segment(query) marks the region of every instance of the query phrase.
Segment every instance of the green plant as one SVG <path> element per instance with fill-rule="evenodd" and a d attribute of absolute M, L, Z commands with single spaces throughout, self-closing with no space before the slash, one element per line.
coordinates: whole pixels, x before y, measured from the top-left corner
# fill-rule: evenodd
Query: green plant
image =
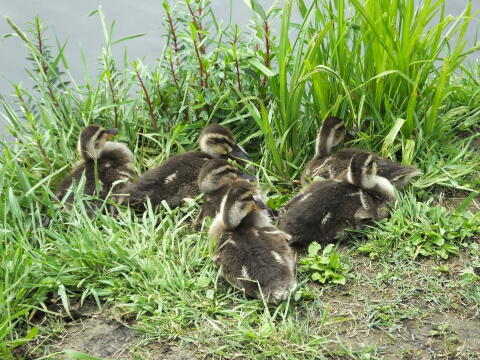
<path fill-rule="evenodd" d="M 480 270 L 479 272 L 480 267 L 476 266 L 478 267 L 470 267 L 463 270 L 462 271 L 460 275 L 462 280 L 463 285 L 467 284 L 476 283 L 480 282 L 480 274 L 479 276 Z"/>
<path fill-rule="evenodd" d="M 466 106 L 453 106 L 448 102 L 456 90 L 454 75 L 461 67 L 466 55 L 478 48 L 466 49 L 465 32 L 471 18 L 471 3 L 468 4 L 462 16 L 455 18 L 446 15 L 444 1 L 427 1 L 419 8 L 413 0 L 366 1 L 348 0 L 334 1 L 324 0 L 308 3 L 302 0 L 295 2 L 302 17 L 296 35 L 292 38 L 290 28 L 293 1 L 287 1 L 281 14 L 281 24 L 278 44 L 270 48 L 278 65 L 266 73 L 272 93 L 269 112 L 263 110 L 264 100 L 259 100 L 259 110 L 249 108 L 267 140 L 265 146 L 272 155 L 270 163 L 280 176 L 298 175 L 297 166 L 301 166 L 311 152 L 305 148 L 306 139 L 312 139 L 321 120 L 330 115 L 345 117 L 348 126 L 355 129 L 359 137 L 358 142 L 366 143 L 370 149 L 382 150 L 384 156 L 399 157 L 403 163 L 410 164 L 415 156 L 425 151 L 435 140 L 450 136 L 458 121 L 446 115 L 449 111 L 458 111 Z M 255 13 L 256 34 L 259 42 L 268 37 L 268 31 L 262 26 L 278 14 L 274 10 L 265 11 L 257 1 L 251 0 L 251 6 Z M 440 18 L 434 24 L 435 14 Z M 466 108 L 474 110 L 473 103 Z"/>
<path fill-rule="evenodd" d="M 357 249 L 373 258 L 391 251 L 400 252 L 410 258 L 415 259 L 418 255 L 425 256 L 437 256 L 446 259 L 452 254 L 457 254 L 465 241 L 480 233 L 480 214 L 474 215 L 467 211 L 450 211 L 442 206 L 434 205 L 432 198 L 425 203 L 420 202 L 409 193 L 401 199 L 393 210 L 389 219 L 380 223 L 375 227 L 369 227 L 359 232 L 366 235 L 367 241 Z"/>
<path fill-rule="evenodd" d="M 339 255 L 334 249 L 334 245 L 329 243 L 320 254 L 321 246 L 318 242 L 314 242 L 309 245 L 307 256 L 300 258 L 298 270 L 301 273 L 305 273 L 309 274 L 312 280 L 323 284 L 330 282 L 344 285 L 346 280 L 345 276 L 348 271 L 347 267 L 343 264 Z"/>

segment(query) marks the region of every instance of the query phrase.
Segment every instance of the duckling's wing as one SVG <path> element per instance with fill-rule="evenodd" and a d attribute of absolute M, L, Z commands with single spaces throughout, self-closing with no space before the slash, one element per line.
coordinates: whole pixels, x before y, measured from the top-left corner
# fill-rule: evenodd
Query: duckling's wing
<path fill-rule="evenodd" d="M 98 176 L 101 181 L 101 196 L 106 197 L 110 191 L 115 195 L 123 193 L 126 187 L 132 184 L 134 178 L 137 174 L 133 162 L 133 158 L 126 154 L 113 151 L 109 152 L 102 152 L 100 159 L 98 161 Z"/>
<path fill-rule="evenodd" d="M 55 194 L 58 200 L 62 200 L 65 196 L 71 187 L 73 183 L 79 184 L 82 177 L 85 173 L 86 180 L 84 188 L 84 193 L 90 195 L 94 194 L 94 182 L 91 181 L 91 171 L 88 171 L 86 163 L 82 161 L 77 164 L 61 182 L 56 186 Z M 67 201 L 67 203 L 72 201 L 72 194 Z"/>
<path fill-rule="evenodd" d="M 308 188 L 304 196 L 290 207 L 279 219 L 279 228 L 292 236 L 292 243 L 297 247 L 305 247 L 314 241 L 322 243 L 330 242 L 332 238 L 343 224 L 344 214 L 350 211 L 350 205 L 351 199 L 344 201 L 345 192 L 350 191 L 351 186 L 349 184 L 337 182 L 333 180 L 327 180 L 325 181 L 312 183 Z"/>
<path fill-rule="evenodd" d="M 209 158 L 206 154 L 199 152 L 191 152 L 175 155 L 156 168 L 152 169 L 140 176 L 138 182 L 128 187 L 128 191 L 127 202 L 135 209 L 143 210 L 148 196 L 153 206 L 158 206 L 164 200 L 168 203 L 171 208 L 179 206 L 185 197 L 194 197 L 198 195 L 199 191 L 197 183 L 197 178 L 201 168 Z"/>
<path fill-rule="evenodd" d="M 331 156 L 324 158 L 315 158 L 310 161 L 307 165 L 302 174 L 301 181 L 302 185 L 307 185 L 313 182 L 318 180 L 331 178 L 332 173 L 331 168 L 332 164 L 331 163 L 333 157 Z"/>
<path fill-rule="evenodd" d="M 295 262 L 295 258 L 285 239 L 288 235 L 274 227 L 267 227 L 255 228 L 255 227 L 234 235 L 236 246 L 230 257 L 235 259 L 237 266 L 236 272 L 237 280 L 242 288 L 251 296 L 260 297 L 258 285 L 260 286 L 261 292 L 270 302 L 276 302 L 286 299 L 291 291 L 295 286 L 294 272 Z"/>
<path fill-rule="evenodd" d="M 348 167 L 352 158 L 359 153 L 365 153 L 365 151 L 357 149 L 342 149 L 333 154 L 328 157 L 323 159 L 322 161 L 312 173 L 313 177 L 319 176 L 319 177 L 327 179 L 334 179 L 341 175 Z"/>

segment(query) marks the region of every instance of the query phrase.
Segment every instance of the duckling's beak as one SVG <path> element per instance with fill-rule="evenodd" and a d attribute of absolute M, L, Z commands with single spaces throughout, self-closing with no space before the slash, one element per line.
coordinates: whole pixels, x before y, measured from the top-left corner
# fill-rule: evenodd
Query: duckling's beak
<path fill-rule="evenodd" d="M 113 137 L 119 133 L 119 129 L 115 128 L 110 128 L 112 129 L 105 129 L 105 137 L 107 140 L 111 140 Z"/>
<path fill-rule="evenodd" d="M 247 153 L 237 144 L 235 144 L 235 145 L 231 151 L 228 155 L 233 157 L 245 160 L 251 160 Z"/>

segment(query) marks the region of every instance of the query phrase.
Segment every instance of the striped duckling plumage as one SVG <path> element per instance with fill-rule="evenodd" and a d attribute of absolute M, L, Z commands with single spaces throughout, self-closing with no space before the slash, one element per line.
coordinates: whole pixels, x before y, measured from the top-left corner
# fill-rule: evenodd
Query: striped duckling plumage
<path fill-rule="evenodd" d="M 290 236 L 272 225 L 267 211 L 263 209 L 262 203 L 254 199 L 258 191 L 254 184 L 244 180 L 239 180 L 230 184 L 228 190 L 222 199 L 220 209 L 209 230 L 209 238 L 215 241 L 214 262 L 221 267 L 221 275 L 234 287 L 242 289 L 249 296 L 260 299 L 263 295 L 268 302 L 277 303 L 286 299 L 296 286 L 295 273 L 296 257 L 287 242 Z"/>
<path fill-rule="evenodd" d="M 78 185 L 83 175 L 85 178 L 84 193 L 88 195 L 97 195 L 102 199 L 106 198 L 110 192 L 115 200 L 132 181 L 136 174 L 134 166 L 134 158 L 132 153 L 125 144 L 108 141 L 114 136 L 118 134 L 118 129 L 106 129 L 98 125 L 88 125 L 81 133 L 78 142 L 78 150 L 81 160 L 59 184 L 56 189 L 55 195 L 60 201 L 66 196 L 74 182 Z M 72 203 L 74 194 L 71 192 L 66 201 L 67 205 Z"/>
<path fill-rule="evenodd" d="M 332 154 L 332 148 L 341 143 L 345 136 L 345 130 L 344 123 L 338 116 L 325 119 L 317 134 L 315 150 L 315 155 L 307 164 L 302 175 L 302 183 L 306 184 L 318 177 L 326 179 L 332 179 L 338 176 L 348 168 L 350 161 L 356 153 L 371 154 L 370 152 L 364 150 L 351 148 L 341 149 Z M 419 175 L 420 171 L 414 166 L 404 166 L 376 155 L 372 154 L 375 161 L 378 167 L 378 175 L 387 178 L 391 183 L 397 187 L 404 187 L 414 177 Z"/>
<path fill-rule="evenodd" d="M 313 182 L 287 204 L 279 219 L 279 228 L 292 236 L 292 246 L 299 248 L 307 247 L 311 242 L 316 241 L 323 244 L 332 242 L 335 237 L 346 228 L 352 225 L 359 225 L 370 220 L 377 220 L 388 216 L 387 203 L 394 200 L 394 187 L 386 178 L 377 175 L 377 166 L 372 154 L 360 152 L 354 154 L 347 169 L 343 171 L 340 177 L 335 179 Z"/>
<path fill-rule="evenodd" d="M 203 222 L 204 218 L 209 217 L 214 218 L 216 215 L 220 207 L 221 201 L 228 191 L 230 184 L 235 181 L 241 179 L 242 171 L 224 159 L 214 159 L 207 161 L 200 171 L 198 178 L 198 185 L 201 192 L 205 194 L 204 201 L 196 220 L 196 229 L 199 230 Z"/>
<path fill-rule="evenodd" d="M 166 201 L 170 208 L 174 208 L 180 205 L 185 198 L 191 198 L 197 196 L 200 192 L 197 181 L 201 169 L 206 162 L 215 158 L 248 158 L 245 152 L 238 146 L 229 129 L 217 124 L 210 124 L 202 130 L 199 139 L 200 151 L 193 151 L 175 155 L 171 157 L 156 168 L 152 169 L 141 175 L 138 181 L 130 186 L 127 190 L 128 194 L 123 201 L 127 203 L 135 210 L 144 210 L 148 197 L 153 207 L 160 205 L 162 201 Z"/>

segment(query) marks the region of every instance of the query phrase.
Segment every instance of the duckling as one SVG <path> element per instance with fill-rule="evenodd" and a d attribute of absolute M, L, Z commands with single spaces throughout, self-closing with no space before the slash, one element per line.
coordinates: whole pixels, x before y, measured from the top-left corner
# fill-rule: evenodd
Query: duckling
<path fill-rule="evenodd" d="M 193 197 L 197 196 L 200 192 L 197 182 L 198 175 L 203 165 L 209 160 L 215 158 L 233 158 L 248 159 L 248 156 L 242 148 L 237 145 L 234 138 L 229 129 L 217 124 L 211 124 L 203 129 L 199 137 L 199 143 L 201 151 L 193 151 L 175 155 L 170 158 L 156 168 L 152 169 L 141 175 L 138 181 L 130 186 L 126 190 L 127 196 L 121 201 L 129 203 L 130 207 L 138 211 L 143 211 L 148 197 L 150 199 L 152 206 L 159 206 L 164 199 L 171 209 L 180 205 L 184 198 Z"/>
<path fill-rule="evenodd" d="M 119 129 L 106 129 L 98 125 L 88 125 L 81 133 L 78 142 L 78 151 L 81 157 L 80 161 L 60 183 L 56 189 L 56 197 L 60 200 L 64 198 L 74 181 L 77 185 L 84 174 L 85 180 L 84 193 L 88 195 L 96 194 L 103 200 L 111 191 L 115 199 L 132 180 L 136 173 L 134 167 L 134 158 L 132 153 L 127 146 L 121 143 L 108 141 L 114 136 L 118 134 Z M 67 200 L 67 204 L 71 204 L 74 195 L 70 194 Z"/>
<path fill-rule="evenodd" d="M 302 175 L 302 184 L 307 184 L 316 177 L 328 178 L 333 179 L 347 168 L 350 161 L 355 154 L 360 153 L 370 154 L 369 152 L 358 149 L 341 149 L 332 155 L 332 148 L 343 141 L 345 134 L 344 122 L 339 117 L 330 117 L 325 119 L 317 134 L 315 153 L 314 157 L 309 161 Z M 400 188 L 406 185 L 414 177 L 420 175 L 420 171 L 414 166 L 404 166 L 378 156 L 373 154 L 375 162 L 377 163 L 379 175 L 388 179 L 394 185 Z"/>
<path fill-rule="evenodd" d="M 198 186 L 200 191 L 206 195 L 200 211 L 197 217 L 196 222 L 195 229 L 200 230 L 204 217 L 215 217 L 220 207 L 221 202 L 228 190 L 231 183 L 240 179 L 243 172 L 224 159 L 213 159 L 208 161 L 207 161 L 200 171 L 198 178 Z"/>
<path fill-rule="evenodd" d="M 273 226 L 267 212 L 263 210 L 263 203 L 254 200 L 258 190 L 254 184 L 244 180 L 237 180 L 230 184 L 227 192 L 222 199 L 220 209 L 213 222 L 208 234 L 210 239 L 215 241 L 215 247 L 214 262 L 220 266 L 222 276 L 235 287 L 242 289 L 248 296 L 259 298 L 263 296 L 271 303 L 275 304 L 286 299 L 296 286 L 295 273 L 296 257 L 287 242 L 290 236 Z"/>
<path fill-rule="evenodd" d="M 225 159 L 211 159 L 205 163 L 200 172 L 198 178 L 198 186 L 201 192 L 206 194 L 201 210 L 198 216 L 197 216 L 195 228 L 198 232 L 201 228 L 204 217 L 209 217 L 214 218 L 219 210 L 221 202 L 228 190 L 231 183 L 242 178 L 250 181 L 254 181 L 255 177 L 245 173 L 237 168 Z M 266 196 L 260 193 L 256 196 L 256 200 L 266 203 Z"/>
<path fill-rule="evenodd" d="M 286 209 L 279 218 L 279 228 L 292 236 L 292 245 L 298 248 L 307 247 L 311 242 L 328 243 L 332 241 L 334 237 L 350 225 L 359 225 L 368 220 L 378 220 L 388 216 L 387 203 L 394 200 L 394 187 L 386 178 L 377 175 L 377 166 L 373 155 L 365 152 L 358 152 L 353 155 L 347 168 L 339 178 L 311 183 L 300 194 L 296 196 L 287 204 Z"/>

